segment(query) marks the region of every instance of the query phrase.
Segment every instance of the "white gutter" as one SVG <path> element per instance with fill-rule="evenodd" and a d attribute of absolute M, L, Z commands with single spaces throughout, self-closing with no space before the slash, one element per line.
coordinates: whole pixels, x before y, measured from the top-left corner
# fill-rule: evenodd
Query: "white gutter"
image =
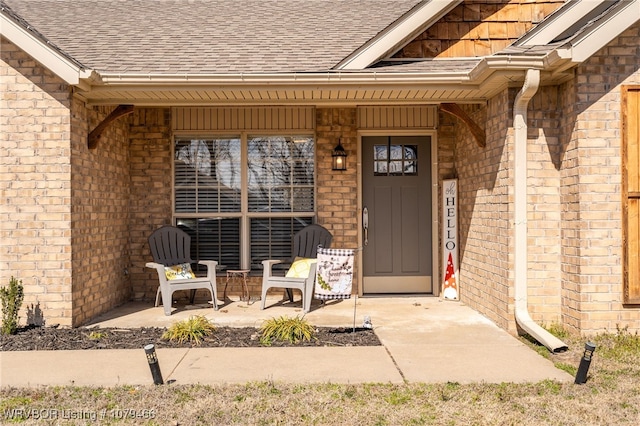
<path fill-rule="evenodd" d="M 481 59 L 472 69 L 457 71 L 419 71 L 401 72 L 348 71 L 261 73 L 166 74 L 139 73 L 117 73 L 101 72 L 98 85 L 139 85 L 146 87 L 154 85 L 183 85 L 193 87 L 199 85 L 248 85 L 283 86 L 329 84 L 404 84 L 411 83 L 416 85 L 431 84 L 444 84 L 463 85 L 478 88 L 488 77 L 497 72 L 514 72 L 514 77 L 521 76 L 521 72 L 532 68 L 543 69 L 553 66 L 564 59 L 559 57 L 554 51 L 543 56 L 522 56 L 498 55 Z"/>
<path fill-rule="evenodd" d="M 514 205 L 515 223 L 514 242 L 515 248 L 514 252 L 515 256 L 514 274 L 515 288 L 515 317 L 517 324 L 531 336 L 548 348 L 552 353 L 567 350 L 568 346 L 533 321 L 528 311 L 527 244 L 527 174 L 528 170 L 527 161 L 527 105 L 538 89 L 540 81 L 540 71 L 531 69 L 526 72 L 524 85 L 516 97 L 514 104 Z"/>
<path fill-rule="evenodd" d="M 101 83 L 105 85 L 116 84 L 120 85 L 127 84 L 142 84 L 146 86 L 156 84 L 182 84 L 191 86 L 200 84 L 243 85 L 259 84 L 272 86 L 279 85 L 298 85 L 336 83 L 355 84 L 400 83 L 425 83 L 432 82 L 458 84 L 467 84 L 471 82 L 467 71 L 459 72 L 442 72 L 436 73 L 414 72 L 407 73 L 345 72 L 297 73 L 279 73 L 245 74 L 241 73 L 225 74 L 119 74 L 100 73 Z"/>

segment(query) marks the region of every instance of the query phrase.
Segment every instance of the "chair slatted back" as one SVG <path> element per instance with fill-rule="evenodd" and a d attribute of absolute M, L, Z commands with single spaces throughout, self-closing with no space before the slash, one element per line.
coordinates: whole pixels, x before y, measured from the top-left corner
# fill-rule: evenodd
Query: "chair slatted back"
<path fill-rule="evenodd" d="M 293 258 L 297 257 L 312 258 L 317 257 L 317 251 L 319 244 L 324 248 L 329 248 L 332 241 L 332 234 L 325 228 L 317 224 L 313 224 L 305 227 L 294 235 L 293 244 Z"/>
<path fill-rule="evenodd" d="M 163 226 L 152 233 L 148 240 L 154 262 L 169 266 L 185 263 L 193 263 L 190 254 L 191 237 L 185 231 L 173 226 Z"/>

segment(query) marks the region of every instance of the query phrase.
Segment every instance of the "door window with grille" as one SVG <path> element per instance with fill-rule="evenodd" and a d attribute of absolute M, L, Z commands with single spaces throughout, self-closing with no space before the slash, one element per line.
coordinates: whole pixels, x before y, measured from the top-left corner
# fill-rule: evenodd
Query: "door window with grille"
<path fill-rule="evenodd" d="M 418 155 L 417 157 L 418 146 L 411 144 L 391 144 L 390 137 L 387 144 L 378 144 L 374 146 L 373 154 L 374 156 L 374 176 L 404 176 L 417 175 L 418 169 Z"/>

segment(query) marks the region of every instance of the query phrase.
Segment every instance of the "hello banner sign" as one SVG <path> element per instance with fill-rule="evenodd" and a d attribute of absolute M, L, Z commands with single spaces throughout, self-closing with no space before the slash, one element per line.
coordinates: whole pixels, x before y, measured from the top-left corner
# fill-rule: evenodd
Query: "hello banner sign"
<path fill-rule="evenodd" d="M 457 214 L 458 194 L 457 179 L 443 180 L 443 234 L 442 238 L 443 250 L 444 271 L 443 294 L 444 299 L 454 300 L 458 300 L 459 296 L 458 279 L 458 223 Z"/>

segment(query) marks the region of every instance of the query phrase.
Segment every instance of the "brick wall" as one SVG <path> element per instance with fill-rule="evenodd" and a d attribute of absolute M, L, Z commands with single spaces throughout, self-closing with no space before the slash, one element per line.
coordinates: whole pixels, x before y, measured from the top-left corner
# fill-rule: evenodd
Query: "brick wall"
<path fill-rule="evenodd" d="M 528 254 L 527 275 L 529 312 L 534 320 L 542 324 L 561 323 L 561 254 L 562 250 L 560 188 L 561 177 L 559 144 L 560 136 L 560 121 L 561 115 L 558 87 L 541 87 L 529 103 L 527 116 L 528 134 L 527 142 L 528 178 L 527 216 Z"/>
<path fill-rule="evenodd" d="M 116 122 L 104 133 L 98 149 L 89 151 L 87 147 L 87 135 L 109 112 L 107 108 L 91 109 L 72 97 L 68 86 L 7 40 L 2 39 L 1 85 L 2 169 L 0 180 L 3 200 L 0 213 L 2 224 L 0 281 L 5 285 L 12 275 L 23 281 L 25 293 L 21 323 L 77 326 L 129 299 L 129 283 L 125 272 L 129 264 L 129 218 L 128 211 L 129 193 L 127 127 L 126 122 Z"/>
<path fill-rule="evenodd" d="M 73 100 L 71 124 L 71 225 L 73 325 L 80 325 L 100 314 L 128 301 L 131 293 L 129 278 L 129 179 L 128 117 L 124 116 L 110 123 L 103 133 L 96 149 L 89 150 L 87 146 L 88 132 L 97 126 L 115 107 L 88 107 L 80 100 Z"/>
<path fill-rule="evenodd" d="M 559 154 L 561 177 L 560 199 L 561 203 L 561 263 L 560 270 L 561 276 L 562 322 L 565 327 L 574 330 L 579 330 L 580 324 L 580 316 L 578 311 L 579 293 L 579 269 L 580 257 L 579 248 L 580 244 L 579 233 L 581 225 L 578 198 L 578 174 L 579 170 L 578 152 L 575 148 L 575 141 L 573 137 L 573 129 L 577 119 L 576 92 L 575 78 L 559 87 L 559 108 L 562 112 L 560 123 L 560 129 Z"/>
<path fill-rule="evenodd" d="M 326 227 L 333 235 L 332 247 L 341 248 L 358 248 L 357 167 L 357 141 L 356 108 L 317 108 L 316 113 L 316 132 L 317 180 L 316 185 L 318 193 L 317 198 L 318 223 Z M 337 143 L 340 138 L 343 147 L 347 153 L 347 171 L 333 171 L 331 154 Z M 354 265 L 354 272 L 353 293 L 358 291 L 357 279 L 358 269 L 357 261 Z"/>
<path fill-rule="evenodd" d="M 623 326 L 633 331 L 640 329 L 640 307 L 622 306 L 622 276 L 621 253 L 622 241 L 620 185 L 621 181 L 620 132 L 621 85 L 640 84 L 638 39 L 640 35 L 640 25 L 635 25 L 576 70 L 574 78 L 561 86 L 540 88 L 528 107 L 528 248 L 528 291 L 529 309 L 533 319 L 544 325 L 559 322 L 569 329 L 587 334 Z M 487 148 L 478 148 L 462 126 L 455 126 L 455 171 L 460 179 L 461 299 L 508 330 L 514 332 L 513 307 L 513 279 L 508 272 L 513 264 L 512 194 L 513 174 L 511 167 L 513 146 L 511 124 L 513 102 L 517 91 L 513 89 L 488 101 L 486 113 Z M 438 139 L 443 143 L 451 129 L 442 119 Z M 483 123 L 481 110 L 475 112 L 477 122 Z"/>
<path fill-rule="evenodd" d="M 455 163 L 459 181 L 460 295 L 461 301 L 473 307 L 507 330 L 515 332 L 515 324 L 513 320 L 513 293 L 512 278 L 509 273 L 510 267 L 513 263 L 512 230 L 512 216 L 511 203 L 514 196 L 509 192 L 514 180 L 509 169 L 512 153 L 512 143 L 509 137 L 508 126 L 511 122 L 509 105 L 513 102 L 513 93 L 506 91 L 489 101 L 486 107 L 468 109 L 469 113 L 477 123 L 485 123 L 487 145 L 483 148 L 479 147 L 465 126 L 456 126 Z"/>
<path fill-rule="evenodd" d="M 514 313 L 514 278 L 510 273 L 514 264 L 514 192 L 513 150 L 514 145 L 512 125 L 513 103 L 518 90 L 513 89 L 505 91 L 488 102 L 487 106 L 463 106 L 476 123 L 485 123 L 487 147 L 479 148 L 467 128 L 462 125 L 455 126 L 455 169 L 459 177 L 460 205 L 460 295 L 462 301 L 473 307 L 513 334 L 517 331 Z M 551 88 L 541 90 L 530 103 L 527 150 L 528 166 L 528 296 L 531 315 L 536 321 L 548 322 L 560 322 L 560 279 L 559 172 L 550 157 L 557 156 L 558 135 L 557 90 Z M 439 134 L 441 143 L 448 127 L 440 125 Z"/>
<path fill-rule="evenodd" d="M 316 110 L 317 126 L 316 130 L 317 144 L 316 152 L 317 158 L 318 222 L 329 229 L 333 235 L 333 247 L 357 247 L 357 182 L 356 173 L 357 149 L 356 108 L 320 108 Z M 337 144 L 339 138 L 342 142 L 342 145 L 347 153 L 347 170 L 340 172 L 332 170 L 332 152 Z"/>
<path fill-rule="evenodd" d="M 640 307 L 622 305 L 622 255 L 621 166 L 621 86 L 625 84 L 640 84 L 640 50 L 637 43 L 640 38 L 640 24 L 635 24 L 578 68 L 573 80 L 562 87 L 562 95 L 565 135 L 561 144 L 562 160 L 563 243 L 562 266 L 563 288 L 563 321 L 569 326 L 586 334 L 592 334 L 602 330 L 628 326 L 630 330 L 640 330 Z"/>
<path fill-rule="evenodd" d="M 132 296 L 134 300 L 155 300 L 156 291 L 158 286 L 158 277 L 155 271 L 145 267 L 145 263 L 153 260 L 147 242 L 150 234 L 159 227 L 172 224 L 172 168 L 171 145 L 171 108 L 136 108 L 131 118 L 130 139 L 130 167 L 131 197 L 130 201 L 131 211 L 130 223 L 131 251 L 131 270 Z"/>
<path fill-rule="evenodd" d="M 12 275 L 23 282 L 25 295 L 20 323 L 72 325 L 72 302 L 71 199 L 70 128 L 70 99 L 68 86 L 3 37 L 0 46 L 0 192 L 2 199 L 0 205 L 0 285 L 7 285 Z"/>
<path fill-rule="evenodd" d="M 640 33 L 640 25 L 636 25 L 576 70 L 574 79 L 560 86 L 540 88 L 529 104 L 528 113 L 528 276 L 528 292 L 529 310 L 534 320 L 544 325 L 559 322 L 568 329 L 588 334 L 624 326 L 633 331 L 639 330 L 640 307 L 622 306 L 621 224 L 620 113 L 622 84 L 640 84 L 638 37 Z M 516 91 L 512 90 L 490 100 L 487 109 L 487 149 L 478 149 L 462 127 L 456 127 L 455 165 L 460 179 L 461 203 L 461 299 L 510 331 L 516 331 L 513 316 L 513 279 L 506 274 L 513 263 L 513 233 L 510 223 L 512 195 L 503 185 L 513 185 L 512 171 L 509 167 L 512 155 L 512 130 L 503 127 L 512 122 L 512 106 Z"/>

